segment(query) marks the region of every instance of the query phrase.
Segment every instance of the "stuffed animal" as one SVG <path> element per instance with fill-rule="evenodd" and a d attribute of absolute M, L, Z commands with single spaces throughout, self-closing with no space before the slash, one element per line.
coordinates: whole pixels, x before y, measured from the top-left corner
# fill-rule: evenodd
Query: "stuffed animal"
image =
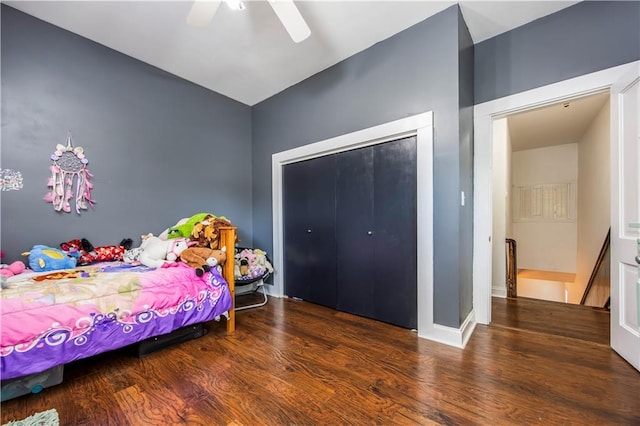
<path fill-rule="evenodd" d="M 138 264 L 140 263 L 139 259 L 141 254 L 143 250 L 141 246 L 133 248 L 131 248 L 124 251 L 123 258 L 124 263 L 133 264 L 135 263 Z M 147 234 L 141 235 L 141 245 L 149 238 L 153 236 L 152 232 Z M 160 239 L 166 240 L 166 238 L 162 238 Z"/>
<path fill-rule="evenodd" d="M 273 273 L 273 268 L 271 264 L 268 260 L 265 251 L 258 249 L 252 249 L 246 248 L 235 254 L 235 269 L 234 267 L 235 278 L 240 281 L 252 279 L 263 276 L 267 273 Z"/>
<path fill-rule="evenodd" d="M 4 264 L 0 265 L 0 275 L 8 278 L 21 273 L 26 269 L 24 262 L 20 261 L 16 261 L 8 265 Z"/>
<path fill-rule="evenodd" d="M 66 242 L 60 244 L 61 249 L 71 255 L 78 257 L 77 265 L 87 265 L 95 262 L 110 261 L 118 261 L 123 260 L 124 251 L 131 249 L 133 240 L 129 238 L 122 239 L 119 245 L 95 247 L 86 239 L 77 239 Z"/>
<path fill-rule="evenodd" d="M 266 252 L 260 249 L 254 249 L 253 252 L 255 256 L 253 266 L 260 268 L 264 271 L 269 273 L 273 273 L 273 267 L 266 257 Z"/>
<path fill-rule="evenodd" d="M 198 247 L 207 247 L 213 249 L 218 249 L 220 244 L 219 237 L 219 228 L 222 227 L 233 226 L 230 221 L 223 217 L 213 217 L 196 224 L 193 229 L 190 237 L 192 241 L 196 241 Z M 237 242 L 237 235 L 236 240 Z"/>
<path fill-rule="evenodd" d="M 248 248 L 245 248 L 240 252 L 238 258 L 241 259 L 243 258 L 247 260 L 250 266 L 253 263 L 256 257 L 253 250 Z"/>
<path fill-rule="evenodd" d="M 77 263 L 77 258 L 69 255 L 65 252 L 59 249 L 43 245 L 36 245 L 28 252 L 23 253 L 23 255 L 28 256 L 29 266 L 33 271 L 40 272 L 74 268 Z"/>
<path fill-rule="evenodd" d="M 168 229 L 161 234 L 160 238 L 163 239 L 186 238 L 190 238 L 193 229 L 196 224 L 201 222 L 209 218 L 215 218 L 215 215 L 208 213 L 199 213 L 194 215 L 189 218 L 184 218 L 179 221 L 176 225 Z M 166 238 L 162 238 L 165 234 L 166 231 Z"/>
<path fill-rule="evenodd" d="M 209 272 L 213 267 L 217 267 L 221 272 L 221 266 L 226 262 L 226 247 L 224 247 L 220 250 L 216 249 L 211 249 L 203 247 L 189 247 L 182 252 L 180 257 L 181 261 L 194 268 L 197 276 L 199 277 L 203 276 L 205 272 Z"/>
<path fill-rule="evenodd" d="M 182 238 L 171 240 L 162 240 L 158 237 L 152 236 L 143 241 L 141 246 L 142 250 L 139 257 L 139 261 L 146 266 L 156 268 L 161 267 L 166 263 L 174 263 L 181 254 L 188 246 L 188 239 Z"/>
<path fill-rule="evenodd" d="M 249 275 L 249 264 L 248 259 L 244 258 L 241 258 L 240 261 L 239 272 L 241 276 L 245 276 Z"/>
<path fill-rule="evenodd" d="M 169 241 L 168 251 L 167 252 L 166 259 L 170 262 L 176 262 L 180 257 L 182 252 L 189 247 L 190 243 L 188 239 L 183 238 L 173 239 L 173 240 Z"/>
<path fill-rule="evenodd" d="M 142 253 L 143 249 L 140 247 L 136 247 L 125 251 L 123 255 L 123 260 L 125 263 L 132 264 L 139 261 L 140 254 Z"/>

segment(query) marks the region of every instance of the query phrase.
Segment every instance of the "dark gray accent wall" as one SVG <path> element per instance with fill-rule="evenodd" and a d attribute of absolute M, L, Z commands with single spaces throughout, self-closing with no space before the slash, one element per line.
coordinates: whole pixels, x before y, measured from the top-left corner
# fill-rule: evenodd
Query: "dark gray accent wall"
<path fill-rule="evenodd" d="M 458 58 L 459 112 L 460 188 L 465 194 L 465 205 L 461 207 L 459 222 L 460 231 L 459 244 L 459 261 L 461 265 L 471 265 L 473 261 L 473 159 L 474 146 L 473 129 L 474 81 L 474 45 L 470 33 L 461 13 L 458 13 Z M 473 291 L 472 268 L 463 267 L 460 272 L 459 313 L 460 324 L 464 321 L 473 308 Z"/>
<path fill-rule="evenodd" d="M 585 1 L 475 45 L 475 104 L 481 103 L 523 91 L 605 69 L 640 59 L 640 1 Z"/>
<path fill-rule="evenodd" d="M 1 246 L 6 255 L 5 262 L 20 258 L 18 254 L 37 244 L 57 245 L 66 240 L 85 237 L 97 246 L 115 244 L 125 237 L 131 237 L 138 245 L 141 235 L 150 232 L 158 234 L 181 218 L 205 211 L 227 216 L 238 228 L 242 240 L 251 242 L 251 111 L 249 107 L 6 6 L 1 7 L 1 73 L 2 167 L 22 171 L 25 189 L 1 193 Z M 50 204 L 43 201 L 51 162 L 50 157 L 58 143 L 65 143 L 68 129 L 72 132 L 75 145 L 84 147 L 93 175 L 95 208 L 80 214 L 55 212 Z"/>
<path fill-rule="evenodd" d="M 272 251 L 271 155 L 275 153 L 427 111 L 434 112 L 434 201 L 435 323 L 458 328 L 461 316 L 459 300 L 472 300 L 471 283 L 461 284 L 461 276 L 471 276 L 471 258 L 460 261 L 461 225 L 460 210 L 461 176 L 465 179 L 464 186 L 470 191 L 470 169 L 462 173 L 460 169 L 460 106 L 458 66 L 460 52 L 458 6 L 452 6 L 444 11 L 329 68 L 253 107 L 253 229 L 254 245 Z M 469 94 L 465 91 L 465 103 Z"/>

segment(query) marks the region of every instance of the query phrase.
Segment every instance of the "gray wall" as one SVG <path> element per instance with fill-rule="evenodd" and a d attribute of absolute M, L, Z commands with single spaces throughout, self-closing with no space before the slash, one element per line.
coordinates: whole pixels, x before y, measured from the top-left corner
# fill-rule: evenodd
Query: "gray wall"
<path fill-rule="evenodd" d="M 1 194 L 2 248 L 11 260 L 37 242 L 52 245 L 76 237 L 86 237 L 98 245 L 116 243 L 123 237 L 137 238 L 141 233 L 158 233 L 180 218 L 202 210 L 228 215 L 239 228 L 243 242 L 272 251 L 271 154 L 426 111 L 434 111 L 434 166 L 435 322 L 456 328 L 472 308 L 471 258 L 472 236 L 473 123 L 471 105 L 640 59 L 640 2 L 583 2 L 474 46 L 456 5 L 290 88 L 251 108 L 2 5 L 2 166 L 24 172 L 25 189 Z M 71 130 L 76 144 L 85 147 L 94 177 L 96 208 L 81 215 L 56 213 L 44 200 L 50 155 L 56 144 L 64 142 L 67 130 Z M 460 207 L 460 190 L 466 192 L 466 207 Z"/>
<path fill-rule="evenodd" d="M 465 95 L 459 96 L 458 65 L 460 58 L 468 58 L 467 53 L 460 54 L 459 27 L 458 6 L 454 6 L 402 32 L 369 48 L 253 107 L 253 229 L 254 245 L 272 251 L 271 154 L 430 110 L 434 112 L 434 171 L 435 321 L 439 324 L 457 327 L 465 313 L 460 312 L 459 299 L 469 311 L 472 296 L 470 248 L 461 250 L 466 258 L 460 263 L 461 241 L 471 241 L 471 223 L 465 224 L 465 236 L 461 238 L 461 221 L 470 220 L 471 214 L 460 215 L 460 191 L 463 185 L 471 196 L 471 169 L 460 171 L 459 107 L 462 98 L 467 105 L 471 92 L 465 82 Z M 470 132 L 467 136 L 464 158 L 470 155 Z M 462 277 L 470 282 L 461 283 Z"/>
<path fill-rule="evenodd" d="M 475 45 L 475 103 L 477 104 L 523 91 L 594 72 L 640 59 L 640 1 L 602 2 L 585 1 Z"/>
<path fill-rule="evenodd" d="M 474 72 L 474 46 L 471 36 L 461 13 L 458 15 L 458 46 L 459 52 L 458 56 L 459 64 L 458 68 L 459 94 L 460 189 L 465 192 L 465 206 L 460 208 L 459 225 L 460 229 L 459 244 L 459 264 L 464 265 L 472 265 L 473 259 L 473 153 L 474 146 L 473 141 Z M 462 267 L 460 271 L 459 316 L 460 324 L 464 321 L 473 307 L 473 284 L 471 267 Z"/>
<path fill-rule="evenodd" d="M 204 211 L 227 216 L 238 226 L 241 239 L 251 242 L 251 111 L 249 107 L 3 5 L 1 26 L 2 138 L 1 156 L 2 167 L 22 171 L 25 189 L 1 193 L 1 246 L 7 256 L 3 262 L 15 260 L 21 251 L 29 250 L 34 244 L 56 245 L 72 238 L 85 237 L 96 245 L 117 244 L 123 237 L 132 237 L 138 245 L 140 235 L 149 232 L 157 234 L 183 217 Z M 95 186 L 92 196 L 97 202 L 95 208 L 80 214 L 55 212 L 50 204 L 43 201 L 51 162 L 49 158 L 57 144 L 65 142 L 68 129 L 72 132 L 75 145 L 84 147 Z"/>

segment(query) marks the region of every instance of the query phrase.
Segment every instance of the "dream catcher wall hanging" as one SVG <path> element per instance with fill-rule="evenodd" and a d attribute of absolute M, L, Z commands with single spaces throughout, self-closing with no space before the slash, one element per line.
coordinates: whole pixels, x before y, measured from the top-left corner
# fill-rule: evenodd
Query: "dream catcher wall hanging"
<path fill-rule="evenodd" d="M 90 180 L 91 174 L 86 167 L 88 160 L 84 155 L 84 151 L 82 147 L 73 147 L 70 133 L 67 138 L 67 145 L 58 144 L 55 151 L 51 156 L 52 164 L 50 168 L 52 174 L 48 181 L 49 191 L 43 199 L 47 202 L 52 202 L 54 210 L 58 211 L 71 212 L 71 207 L 70 200 L 75 197 L 75 208 L 77 213 L 80 214 L 82 210 L 86 210 L 95 203 L 91 199 L 90 191 L 94 187 Z"/>

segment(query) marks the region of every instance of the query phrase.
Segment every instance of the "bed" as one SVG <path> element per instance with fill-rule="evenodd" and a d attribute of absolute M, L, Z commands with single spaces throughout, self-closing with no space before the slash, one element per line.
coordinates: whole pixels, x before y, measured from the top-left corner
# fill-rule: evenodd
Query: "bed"
<path fill-rule="evenodd" d="M 156 269 L 113 262 L 54 272 L 50 279 L 40 280 L 42 274 L 26 274 L 21 280 L 13 279 L 1 293 L 0 357 L 1 365 L 0 376 L 3 381 L 37 373 L 80 359 L 163 335 L 188 326 L 226 317 L 227 333 L 235 331 L 234 292 L 234 264 L 232 256 L 219 273 L 215 268 L 201 277 L 197 276 L 192 268 L 180 262 L 170 267 Z M 235 227 L 220 228 L 220 243 L 233 253 L 235 238 Z"/>

